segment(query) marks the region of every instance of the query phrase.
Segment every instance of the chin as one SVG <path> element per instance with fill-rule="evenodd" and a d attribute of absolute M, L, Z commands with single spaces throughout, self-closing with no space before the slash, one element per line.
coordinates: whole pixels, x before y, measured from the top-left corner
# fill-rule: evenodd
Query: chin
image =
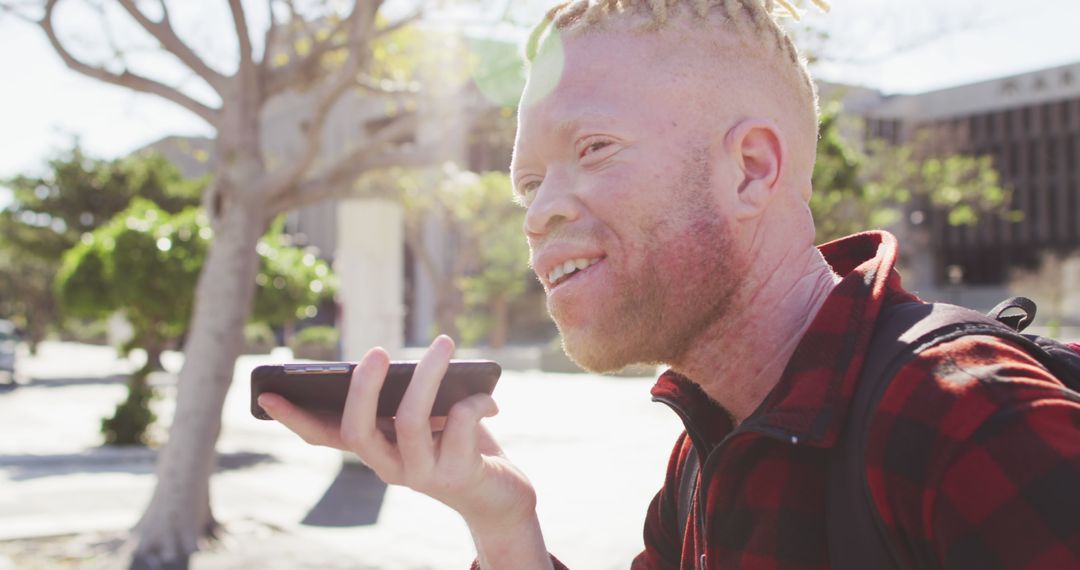
<path fill-rule="evenodd" d="M 577 338 L 574 334 L 569 335 L 563 334 L 562 346 L 565 353 L 571 361 L 590 373 L 600 374 L 617 372 L 631 365 L 645 363 L 647 359 L 632 356 L 632 351 L 625 346 L 615 346 L 610 342 L 592 342 L 586 339 Z"/>

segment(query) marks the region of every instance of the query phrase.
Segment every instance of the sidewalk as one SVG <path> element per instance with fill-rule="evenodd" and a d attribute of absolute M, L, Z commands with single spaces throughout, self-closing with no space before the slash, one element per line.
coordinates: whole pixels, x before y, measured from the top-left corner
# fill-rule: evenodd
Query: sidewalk
<path fill-rule="evenodd" d="M 225 405 L 223 433 L 218 446 L 222 467 L 211 483 L 215 513 L 233 535 L 226 548 L 201 552 L 192 559 L 193 569 L 260 568 L 465 569 L 474 554 L 469 533 L 454 512 L 406 489 L 385 486 L 361 466 L 342 466 L 339 452 L 308 446 L 278 424 L 253 420 L 248 411 L 248 377 L 250 370 L 272 358 L 247 356 L 238 361 L 234 383 Z M 153 490 L 155 451 L 99 448 L 98 423 L 124 395 L 123 376 L 132 364 L 117 360 L 109 348 L 49 343 L 29 366 L 34 383 L 0 393 L 0 568 L 115 568 L 124 531 L 136 522 Z M 654 380 L 506 371 L 495 393 L 502 412 L 488 424 L 510 457 L 531 477 L 540 498 L 539 513 L 550 549 L 572 567 L 598 570 L 625 568 L 641 547 L 641 527 L 646 507 L 660 484 L 670 447 L 681 427 L 676 417 L 662 405 L 650 403 L 648 390 Z M 175 386 L 165 384 L 160 416 L 167 422 Z"/>

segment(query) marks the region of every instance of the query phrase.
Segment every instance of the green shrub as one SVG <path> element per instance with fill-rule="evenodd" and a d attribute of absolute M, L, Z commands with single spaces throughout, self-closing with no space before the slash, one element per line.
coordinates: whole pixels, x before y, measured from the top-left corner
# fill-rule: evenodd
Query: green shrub
<path fill-rule="evenodd" d="M 101 423 L 101 432 L 105 438 L 105 443 L 111 445 L 147 445 L 147 429 L 158 419 L 150 407 L 156 396 L 154 389 L 148 385 L 146 372 L 139 372 L 130 377 L 128 383 L 128 396 L 126 400 L 118 405 L 112 417 L 103 419 Z"/>
<path fill-rule="evenodd" d="M 260 354 L 267 353 L 276 346 L 276 339 L 272 329 L 268 324 L 261 322 L 247 324 L 244 329 L 245 353 L 252 354 Z"/>
<path fill-rule="evenodd" d="M 296 357 L 317 360 L 333 360 L 337 358 L 339 334 L 336 328 L 328 326 L 313 326 L 302 329 L 290 340 L 289 345 Z"/>

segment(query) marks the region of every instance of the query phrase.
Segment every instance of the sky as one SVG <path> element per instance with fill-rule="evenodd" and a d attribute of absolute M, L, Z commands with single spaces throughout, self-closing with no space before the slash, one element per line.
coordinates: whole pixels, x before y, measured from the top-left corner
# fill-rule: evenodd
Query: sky
<path fill-rule="evenodd" d="M 823 54 L 826 60 L 813 69 L 823 79 L 877 88 L 887 93 L 917 93 L 1080 61 L 1080 2 L 1073 0 L 1044 0 L 1035 4 L 1004 0 L 833 0 L 832 12 L 824 16 L 809 8 L 803 22 L 831 35 Z M 87 79 L 65 68 L 38 28 L 0 14 L 0 140 L 0 180 L 20 173 L 41 173 L 50 157 L 71 147 L 76 138 L 93 157 L 113 158 L 169 135 L 212 135 L 210 128 L 197 117 L 171 103 Z M 172 16 L 182 36 L 189 38 L 214 62 L 234 61 L 235 47 L 227 44 L 231 23 L 221 1 L 177 2 Z M 102 45 L 93 15 L 75 13 L 64 20 L 63 31 L 78 39 L 81 45 Z M 203 95 L 207 90 L 167 62 L 145 58 L 142 63 L 184 82 L 186 90 Z M 137 30 L 121 27 L 113 29 L 119 37 L 131 37 Z M 534 1 L 524 13 L 541 13 L 545 3 Z"/>

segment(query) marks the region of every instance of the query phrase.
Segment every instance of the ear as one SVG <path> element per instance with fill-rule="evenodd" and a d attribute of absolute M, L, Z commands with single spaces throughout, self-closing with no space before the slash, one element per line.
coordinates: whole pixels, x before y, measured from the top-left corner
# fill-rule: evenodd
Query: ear
<path fill-rule="evenodd" d="M 776 194 L 784 165 L 784 144 L 779 130 L 774 123 L 765 119 L 752 118 L 741 121 L 729 131 L 725 137 L 725 146 L 729 156 L 734 160 L 740 184 L 737 189 L 735 215 L 738 220 L 759 216 Z"/>

